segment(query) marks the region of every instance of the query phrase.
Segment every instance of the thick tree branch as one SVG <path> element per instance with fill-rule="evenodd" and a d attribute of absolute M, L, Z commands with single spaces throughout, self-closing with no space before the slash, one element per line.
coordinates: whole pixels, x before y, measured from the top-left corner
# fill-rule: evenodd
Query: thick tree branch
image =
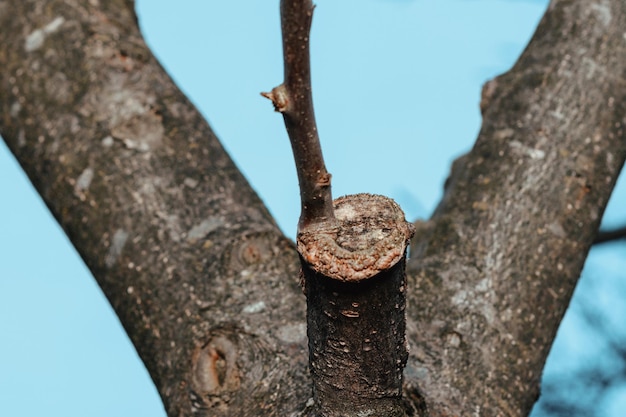
<path fill-rule="evenodd" d="M 319 415 L 325 417 L 356 417 L 364 415 L 374 415 L 382 417 L 405 417 L 406 406 L 402 398 L 403 371 L 407 360 L 407 348 L 405 334 L 405 314 L 406 284 L 405 269 L 407 244 L 413 232 L 411 225 L 405 221 L 404 214 L 397 204 L 386 197 L 364 194 L 341 197 L 334 202 L 338 224 L 337 233 L 330 235 L 318 232 L 300 234 L 297 245 L 302 258 L 302 272 L 307 298 L 307 319 L 309 343 L 309 362 L 313 379 L 314 397 Z"/>
<path fill-rule="evenodd" d="M 408 386 L 419 387 L 433 415 L 527 416 L 539 394 L 539 381 L 548 351 L 567 306 L 626 155 L 626 43 L 622 35 L 626 24 L 626 3 L 621 0 L 604 1 L 600 7 L 585 0 L 553 0 L 533 39 L 511 71 L 487 83 L 483 93 L 483 126 L 472 151 L 454 164 L 444 197 L 432 219 L 415 240 L 408 270 L 409 282 L 407 331 L 412 348 L 406 373 Z"/>
<path fill-rule="evenodd" d="M 170 416 L 303 416 L 310 412 L 311 382 L 307 368 L 304 299 L 294 278 L 300 265 L 294 247 L 281 236 L 262 204 L 232 163 L 205 122 L 164 73 L 141 39 L 128 0 L 89 2 L 70 0 L 14 0 L 0 2 L 0 133 L 84 259 L 116 311 L 153 378 Z M 431 221 L 416 238 L 413 259 L 407 266 L 407 328 L 411 349 L 405 376 L 405 394 L 422 402 L 423 415 L 526 416 L 538 393 L 537 382 L 548 350 L 625 157 L 626 47 L 623 37 L 626 4 L 621 0 L 608 0 L 596 6 L 585 0 L 557 0 L 552 3 L 532 42 L 513 70 L 491 82 L 483 100 L 484 124 L 474 150 L 454 168 L 445 197 Z"/>
<path fill-rule="evenodd" d="M 309 38 L 314 6 L 310 0 L 281 0 L 280 5 L 284 63 L 284 82 L 269 93 L 261 93 L 272 101 L 276 110 L 282 113 L 294 155 L 300 188 L 301 202 L 301 214 L 298 227 L 299 232 L 311 228 L 331 228 L 335 226 L 333 210 L 331 187 L 331 176 L 326 170 L 323 158 L 315 119 L 311 88 L 311 77 L 309 51 Z"/>
<path fill-rule="evenodd" d="M 169 416 L 283 416 L 302 411 L 311 395 L 306 353 L 305 301 L 297 280 L 299 263 L 293 244 L 282 236 L 264 206 L 225 152 L 207 123 L 178 89 L 146 47 L 127 0 L 89 2 L 68 0 L 0 1 L 0 133 L 94 275 L 123 324 L 156 385 Z M 279 387 L 290 387 L 281 395 L 275 395 Z"/>

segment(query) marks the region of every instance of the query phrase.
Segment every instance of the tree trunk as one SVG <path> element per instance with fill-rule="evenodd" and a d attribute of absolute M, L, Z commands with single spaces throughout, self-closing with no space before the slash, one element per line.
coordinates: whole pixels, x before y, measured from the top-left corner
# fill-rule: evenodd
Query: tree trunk
<path fill-rule="evenodd" d="M 83 2 L 76 0 L 13 0 L 0 3 L 0 133 L 87 264 L 113 306 L 157 386 L 169 416 L 303 416 L 311 413 L 312 384 L 307 366 L 305 300 L 298 282 L 299 260 L 293 244 L 280 233 L 270 215 L 220 145 L 209 126 L 163 71 L 142 40 L 129 0 Z M 407 270 L 407 331 L 410 350 L 403 392 L 421 416 L 526 416 L 539 394 L 539 377 L 556 329 L 566 308 L 626 154 L 626 41 L 626 3 L 622 0 L 607 0 L 597 4 L 584 0 L 554 0 L 526 51 L 512 70 L 487 84 L 482 94 L 483 127 L 473 150 L 454 164 L 443 199 L 430 222 L 419 224 Z"/>

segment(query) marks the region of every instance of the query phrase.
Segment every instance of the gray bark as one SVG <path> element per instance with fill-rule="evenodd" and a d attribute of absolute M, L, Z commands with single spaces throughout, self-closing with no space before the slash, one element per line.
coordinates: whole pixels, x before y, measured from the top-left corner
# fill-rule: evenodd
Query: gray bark
<path fill-rule="evenodd" d="M 299 261 L 293 244 L 280 233 L 270 215 L 230 159 L 205 121 L 178 89 L 150 53 L 139 32 L 131 2 L 125 0 L 95 1 L 65 0 L 0 0 L 0 133 L 87 264 L 113 306 L 157 386 L 169 416 L 295 416 L 310 413 L 311 382 L 308 372 L 304 297 L 298 283 Z M 454 164 L 443 199 L 432 219 L 418 227 L 407 269 L 407 331 L 410 350 L 403 391 L 421 416 L 526 416 L 539 394 L 539 377 L 556 329 L 566 308 L 614 184 L 626 157 L 626 38 L 626 2 L 620 1 L 554 0 L 527 49 L 512 70 L 487 84 L 482 94 L 483 126 L 473 150 Z M 241 313 L 264 305 L 262 314 Z"/>

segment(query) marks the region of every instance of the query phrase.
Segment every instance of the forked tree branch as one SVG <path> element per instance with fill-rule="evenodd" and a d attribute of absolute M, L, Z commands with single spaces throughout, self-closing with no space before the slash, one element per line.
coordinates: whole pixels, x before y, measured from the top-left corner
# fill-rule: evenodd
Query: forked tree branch
<path fill-rule="evenodd" d="M 0 115 L 0 133 L 93 273 L 130 336 L 153 379 L 169 416 L 303 416 L 309 411 L 310 379 L 305 363 L 301 288 L 292 279 L 297 272 L 297 259 L 290 243 L 284 240 L 264 206 L 224 150 L 203 117 L 181 93 L 144 44 L 127 0 L 74 4 L 64 0 L 0 1 Z M 572 292 L 612 188 L 626 157 L 626 135 L 623 120 L 626 109 L 626 44 L 622 38 L 626 20 L 626 3 L 622 0 L 607 0 L 601 12 L 584 1 L 554 0 L 522 58 L 508 74 L 498 78 L 490 100 L 485 102 L 482 132 L 472 152 L 454 171 L 443 200 L 407 264 L 407 335 L 412 347 L 405 376 L 405 398 L 421 396 L 428 415 L 527 416 L 536 399 L 539 377 L 553 337 Z M 337 323 L 365 318 L 363 305 L 338 293 Z M 354 352 L 353 338 L 341 337 L 346 344 L 329 345 L 348 355 Z M 29 34 L 46 34 L 43 43 L 24 49 Z M 89 186 L 77 186 L 82 172 L 95 174 Z M 368 337 L 359 348 L 374 353 L 376 340 Z M 339 207 L 335 216 L 351 221 L 352 210 Z M 262 313 L 246 313 L 247 307 L 265 305 Z M 345 363 L 352 376 L 357 368 Z"/>
<path fill-rule="evenodd" d="M 331 175 L 327 172 L 323 159 L 314 113 L 311 90 L 309 47 L 309 38 L 314 6 L 310 0 L 280 0 L 284 63 L 284 82 L 270 92 L 261 94 L 272 101 L 276 111 L 282 113 L 293 151 L 299 181 L 301 198 L 301 214 L 298 226 L 298 232 L 313 227 L 333 226 L 335 222 L 332 203 L 331 184 Z"/>

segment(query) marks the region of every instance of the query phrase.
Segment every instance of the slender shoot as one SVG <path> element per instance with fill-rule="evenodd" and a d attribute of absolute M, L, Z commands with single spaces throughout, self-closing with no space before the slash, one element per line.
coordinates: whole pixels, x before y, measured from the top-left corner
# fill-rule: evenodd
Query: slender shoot
<path fill-rule="evenodd" d="M 327 171 L 324 163 L 315 119 L 311 89 L 311 77 L 309 51 L 309 38 L 314 6 L 310 0 L 281 0 L 280 5 L 284 63 L 284 82 L 270 92 L 261 94 L 272 101 L 276 111 L 282 113 L 294 156 L 299 181 L 301 201 L 301 212 L 298 228 L 299 233 L 312 229 L 331 227 L 335 226 L 331 188 L 331 176 Z"/>

